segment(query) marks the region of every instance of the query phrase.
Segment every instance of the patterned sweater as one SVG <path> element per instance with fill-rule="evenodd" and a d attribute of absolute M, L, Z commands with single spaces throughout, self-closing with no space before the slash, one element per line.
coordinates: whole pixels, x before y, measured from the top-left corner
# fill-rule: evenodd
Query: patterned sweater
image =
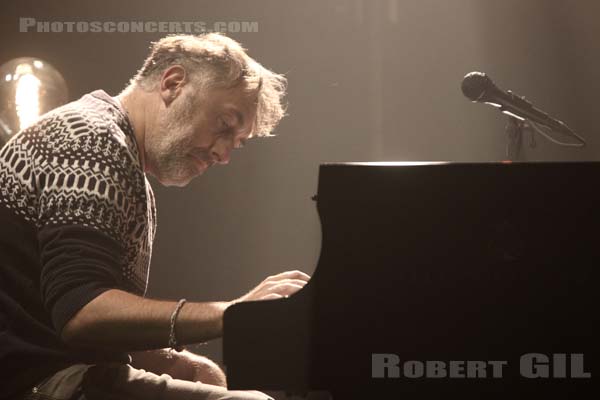
<path fill-rule="evenodd" d="M 17 134 L 0 150 L 0 378 L 0 400 L 32 387 L 45 376 L 76 362 L 128 361 L 127 354 L 75 350 L 67 347 L 60 341 L 60 333 L 66 323 L 87 303 L 106 290 L 117 288 L 143 296 L 146 289 L 156 216 L 153 193 L 142 169 L 132 127 L 125 112 L 116 100 L 99 90 L 44 115 L 33 125 Z"/>

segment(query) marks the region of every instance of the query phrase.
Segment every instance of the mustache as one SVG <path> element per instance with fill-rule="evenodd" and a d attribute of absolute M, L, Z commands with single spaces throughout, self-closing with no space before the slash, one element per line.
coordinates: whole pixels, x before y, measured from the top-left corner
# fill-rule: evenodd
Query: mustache
<path fill-rule="evenodd" d="M 210 152 L 207 150 L 196 148 L 191 152 L 194 157 L 210 165 L 214 164 L 214 160 Z"/>

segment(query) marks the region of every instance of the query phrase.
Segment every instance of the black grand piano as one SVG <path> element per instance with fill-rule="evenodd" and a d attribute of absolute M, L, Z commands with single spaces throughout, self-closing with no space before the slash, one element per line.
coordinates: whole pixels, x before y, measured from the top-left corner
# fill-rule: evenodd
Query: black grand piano
<path fill-rule="evenodd" d="M 316 202 L 322 226 L 322 247 L 319 262 L 310 282 L 297 294 L 282 300 L 242 303 L 227 309 L 224 322 L 224 359 L 230 389 L 283 390 L 298 394 L 327 389 L 334 399 L 377 399 L 491 398 L 580 398 L 589 393 L 598 394 L 599 323 L 600 211 L 600 162 L 562 163 L 354 163 L 321 165 Z"/>

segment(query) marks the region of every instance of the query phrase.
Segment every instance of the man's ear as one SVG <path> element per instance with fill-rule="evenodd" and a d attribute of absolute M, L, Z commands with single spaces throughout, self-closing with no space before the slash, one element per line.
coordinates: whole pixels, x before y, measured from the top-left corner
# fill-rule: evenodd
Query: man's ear
<path fill-rule="evenodd" d="M 173 65 L 166 69 L 161 76 L 160 85 L 160 96 L 166 106 L 168 106 L 176 97 L 180 95 L 186 82 L 187 76 L 185 69 L 180 65 Z"/>

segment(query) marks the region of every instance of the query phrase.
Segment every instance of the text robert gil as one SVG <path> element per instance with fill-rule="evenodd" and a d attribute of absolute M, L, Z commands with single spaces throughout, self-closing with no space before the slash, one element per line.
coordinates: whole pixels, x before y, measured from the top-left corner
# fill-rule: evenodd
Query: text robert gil
<path fill-rule="evenodd" d="M 502 378 L 504 368 L 509 361 L 476 361 L 472 360 L 464 361 L 407 361 L 401 364 L 399 356 L 395 354 L 372 354 L 372 378 L 498 378 Z M 591 373 L 585 371 L 583 354 L 554 354 L 550 356 L 537 353 L 528 353 L 521 356 L 519 360 L 519 367 L 520 375 L 525 378 L 591 378 Z"/>

